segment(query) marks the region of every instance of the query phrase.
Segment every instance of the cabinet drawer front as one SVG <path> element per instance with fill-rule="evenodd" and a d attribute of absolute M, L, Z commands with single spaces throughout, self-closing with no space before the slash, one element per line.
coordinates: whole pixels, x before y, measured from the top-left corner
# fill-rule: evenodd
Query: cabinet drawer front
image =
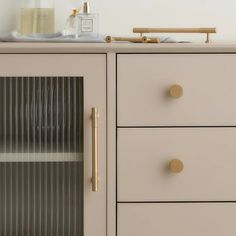
<path fill-rule="evenodd" d="M 117 158 L 118 166 L 118 201 L 122 202 L 125 201 L 231 201 L 236 200 L 236 174 L 235 170 L 236 162 L 236 151 L 235 147 L 236 133 L 236 128 L 176 128 L 140 129 L 131 128 L 127 129 L 118 129 L 118 154 Z M 179 173 L 174 172 L 175 169 L 170 170 L 170 164 L 173 159 L 177 159 L 184 164 L 184 169 Z M 171 167 L 179 169 L 178 164 Z"/>
<path fill-rule="evenodd" d="M 236 100 L 235 85 L 236 87 L 236 55 L 204 54 L 206 55 L 190 54 L 164 54 L 160 55 L 154 54 L 133 54 L 129 55 L 118 55 L 118 62 L 117 92 L 118 100 L 118 126 L 137 126 L 194 125 L 236 125 L 236 109 L 234 109 L 234 103 Z M 179 84 L 180 87 L 172 87 Z M 173 98 L 180 96 L 179 98 Z"/>
<path fill-rule="evenodd" d="M 206 204 L 202 203 L 203 204 L 119 204 L 118 209 L 118 236 L 154 236 L 158 235 L 165 236 L 201 236 L 235 236 L 236 234 L 235 222 L 236 214 L 236 204 L 232 203 L 225 204 L 215 203 Z"/>

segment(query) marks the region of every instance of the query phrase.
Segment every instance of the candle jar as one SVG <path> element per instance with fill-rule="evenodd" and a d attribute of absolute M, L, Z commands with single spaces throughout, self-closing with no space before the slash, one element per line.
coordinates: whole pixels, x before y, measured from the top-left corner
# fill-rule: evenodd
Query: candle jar
<path fill-rule="evenodd" d="M 50 34 L 54 33 L 55 17 L 54 0 L 22 0 L 21 15 L 21 19 L 20 30 L 21 34 L 25 35 L 34 34 Z"/>

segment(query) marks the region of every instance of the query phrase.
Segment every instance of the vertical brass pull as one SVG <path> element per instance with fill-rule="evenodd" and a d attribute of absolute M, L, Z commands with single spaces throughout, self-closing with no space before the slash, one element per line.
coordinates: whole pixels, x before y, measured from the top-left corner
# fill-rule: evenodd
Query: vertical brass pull
<path fill-rule="evenodd" d="M 98 180 L 99 182 L 98 173 L 98 117 L 99 119 L 98 109 L 96 108 L 92 108 L 92 191 L 94 192 L 98 192 Z"/>

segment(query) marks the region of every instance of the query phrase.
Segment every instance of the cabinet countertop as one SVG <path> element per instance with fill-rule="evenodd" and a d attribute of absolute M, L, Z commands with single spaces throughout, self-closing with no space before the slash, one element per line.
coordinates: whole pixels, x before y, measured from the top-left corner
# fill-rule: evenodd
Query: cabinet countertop
<path fill-rule="evenodd" d="M 173 43 L 151 44 L 123 43 L 65 43 L 0 43 L 0 54 L 23 53 L 236 53 L 236 43 L 212 43 L 208 44 L 204 43 Z"/>

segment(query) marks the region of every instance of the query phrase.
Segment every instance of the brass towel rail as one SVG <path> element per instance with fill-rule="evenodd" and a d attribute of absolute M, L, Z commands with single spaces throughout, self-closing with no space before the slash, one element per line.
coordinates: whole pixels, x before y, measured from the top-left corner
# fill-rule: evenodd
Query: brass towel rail
<path fill-rule="evenodd" d="M 143 34 L 148 33 L 201 33 L 206 34 L 206 38 L 207 37 L 205 42 L 208 43 L 210 42 L 210 34 L 215 33 L 216 33 L 216 28 L 133 28 L 133 33 L 140 33 L 140 36 L 143 37 Z"/>

